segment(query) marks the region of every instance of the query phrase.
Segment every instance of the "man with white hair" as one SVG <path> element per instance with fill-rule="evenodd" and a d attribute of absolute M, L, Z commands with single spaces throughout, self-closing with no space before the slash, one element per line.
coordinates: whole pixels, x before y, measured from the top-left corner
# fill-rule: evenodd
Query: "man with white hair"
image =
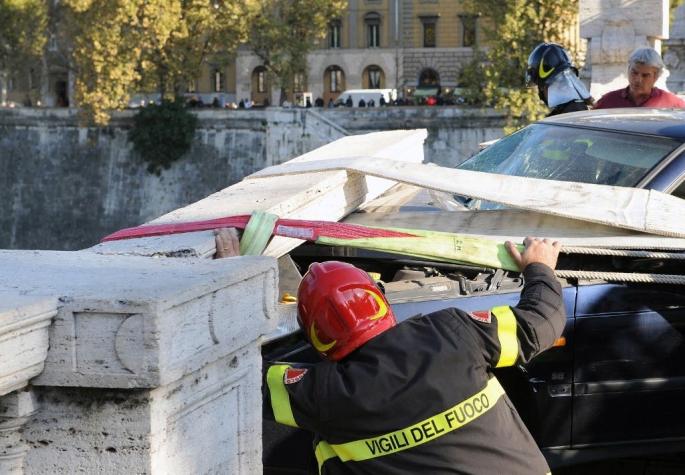
<path fill-rule="evenodd" d="M 628 77 L 629 83 L 628 87 L 606 93 L 595 105 L 595 109 L 631 107 L 674 108 L 685 108 L 685 101 L 674 94 L 654 86 L 665 66 L 659 53 L 650 47 L 636 49 L 629 58 L 628 71 Z"/>

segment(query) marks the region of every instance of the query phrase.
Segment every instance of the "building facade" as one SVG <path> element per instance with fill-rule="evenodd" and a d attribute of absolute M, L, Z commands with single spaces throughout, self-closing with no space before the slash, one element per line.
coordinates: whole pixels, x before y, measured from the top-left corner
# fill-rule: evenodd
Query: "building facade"
<path fill-rule="evenodd" d="M 319 97 L 325 104 L 336 99 L 345 89 L 397 89 L 399 95 L 410 95 L 419 87 L 441 88 L 444 93 L 459 85 L 459 72 L 473 55 L 473 50 L 481 39 L 481 18 L 468 14 L 461 0 L 348 0 L 347 9 L 330 24 L 328 34 L 309 55 L 307 74 L 295 78 L 292 94 L 287 99 L 296 101 L 307 93 L 313 102 Z M 187 96 L 204 105 L 229 103 L 249 100 L 258 105 L 278 104 L 280 92 L 257 56 L 251 52 L 248 45 L 243 45 L 237 52 L 233 61 L 214 64 L 211 60 L 203 63 L 196 80 L 187 85 Z M 9 99 L 18 104 L 30 104 L 26 97 L 33 96 L 32 105 L 54 106 L 76 106 L 73 96 L 74 74 L 68 63 L 67 41 L 59 36 L 59 10 L 52 2 L 50 34 L 40 77 L 32 84 L 9 85 Z M 134 94 L 130 105 L 138 105 L 155 98 L 156 94 Z"/>
<path fill-rule="evenodd" d="M 346 11 L 329 26 L 328 35 L 309 56 L 307 78 L 296 78 L 293 85 L 295 100 L 308 91 L 313 99 L 321 98 L 325 104 L 336 99 L 345 89 L 397 89 L 399 95 L 410 95 L 419 87 L 441 88 L 444 93 L 459 85 L 459 75 L 462 68 L 472 58 L 474 48 L 481 39 L 481 19 L 467 13 L 461 0 L 349 0 Z M 258 104 L 267 101 L 272 104 L 278 101 L 279 91 L 275 91 L 259 58 L 246 47 L 240 49 L 236 58 L 236 98 L 249 99 Z"/>
<path fill-rule="evenodd" d="M 327 105 L 347 89 L 396 89 L 399 97 L 441 92 L 448 95 L 460 86 L 460 73 L 472 58 L 476 47 L 484 46 L 488 18 L 470 14 L 463 0 L 349 0 L 345 11 L 329 25 L 327 34 L 308 56 L 308 70 L 294 79 L 289 101 L 305 105 L 304 98 Z M 187 85 L 186 96 L 196 104 L 224 107 L 228 104 L 250 101 L 256 105 L 276 105 L 281 101 L 279 88 L 260 60 L 245 44 L 229 60 L 205 61 L 199 69 L 197 78 Z M 69 66 L 68 40 L 59 36 L 59 9 L 52 2 L 50 36 L 40 73 L 32 82 L 30 77 L 27 84 L 10 83 L 6 96 L 17 104 L 49 106 L 77 106 L 73 97 L 75 79 L 73 69 Z M 158 94 L 134 94 L 129 105 L 136 106 L 158 98 Z M 578 27 L 574 24 L 569 33 L 569 45 L 578 44 Z"/>

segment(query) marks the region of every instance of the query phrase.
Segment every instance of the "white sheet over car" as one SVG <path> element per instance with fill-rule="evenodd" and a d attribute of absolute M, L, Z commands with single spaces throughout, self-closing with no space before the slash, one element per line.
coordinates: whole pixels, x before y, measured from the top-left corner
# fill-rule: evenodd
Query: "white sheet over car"
<path fill-rule="evenodd" d="M 430 164 L 408 163 L 386 158 L 362 156 L 323 161 L 291 162 L 261 170 L 248 178 L 256 178 L 292 175 L 339 170 L 385 178 L 438 191 L 442 191 L 503 204 L 515 208 L 657 235 L 684 238 L 685 234 L 685 221 L 679 218 L 685 215 L 685 200 L 652 190 L 501 175 L 442 167 Z"/>

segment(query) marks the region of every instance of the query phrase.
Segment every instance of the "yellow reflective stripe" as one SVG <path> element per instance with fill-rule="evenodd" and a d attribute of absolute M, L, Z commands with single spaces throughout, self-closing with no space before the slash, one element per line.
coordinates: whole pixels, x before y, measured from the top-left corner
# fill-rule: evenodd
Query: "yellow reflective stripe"
<path fill-rule="evenodd" d="M 379 457 L 406 450 L 431 441 L 468 424 L 492 408 L 504 393 L 503 389 L 497 379 L 493 377 L 488 382 L 484 389 L 452 407 L 438 414 L 406 428 L 379 436 L 340 444 L 332 444 L 322 441 L 318 444 L 315 451 L 320 468 L 327 459 L 337 456 L 344 462 L 351 460 L 360 461 Z"/>
<path fill-rule="evenodd" d="M 517 334 L 517 322 L 514 314 L 509 306 L 494 307 L 491 311 L 496 318 L 498 327 L 497 332 L 500 345 L 500 357 L 495 367 L 504 367 L 511 366 L 516 362 L 519 352 L 519 348 Z"/>
<path fill-rule="evenodd" d="M 323 465 L 327 460 L 336 456 L 336 454 L 333 449 L 328 443 L 324 441 L 320 441 L 317 445 L 315 449 L 315 456 L 318 464 L 318 468 L 319 474 L 321 474 Z"/>
<path fill-rule="evenodd" d="M 284 383 L 284 373 L 292 366 L 286 365 L 272 365 L 267 372 L 267 383 L 269 390 L 272 409 L 275 419 L 279 423 L 294 427 L 298 427 L 295 421 L 290 402 L 289 396 Z"/>

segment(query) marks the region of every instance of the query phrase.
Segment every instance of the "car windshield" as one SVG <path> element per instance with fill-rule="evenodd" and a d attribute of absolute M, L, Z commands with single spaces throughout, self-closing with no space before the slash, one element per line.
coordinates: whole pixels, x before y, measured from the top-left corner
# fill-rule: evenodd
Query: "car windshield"
<path fill-rule="evenodd" d="M 636 135 L 603 130 L 594 130 L 546 124 L 533 124 L 498 141 L 458 166 L 459 169 L 478 171 L 525 177 L 631 187 L 636 186 L 654 166 L 681 144 L 677 141 L 668 138 Z M 456 197 L 470 208 L 490 209 L 502 207 L 499 205 Z"/>

